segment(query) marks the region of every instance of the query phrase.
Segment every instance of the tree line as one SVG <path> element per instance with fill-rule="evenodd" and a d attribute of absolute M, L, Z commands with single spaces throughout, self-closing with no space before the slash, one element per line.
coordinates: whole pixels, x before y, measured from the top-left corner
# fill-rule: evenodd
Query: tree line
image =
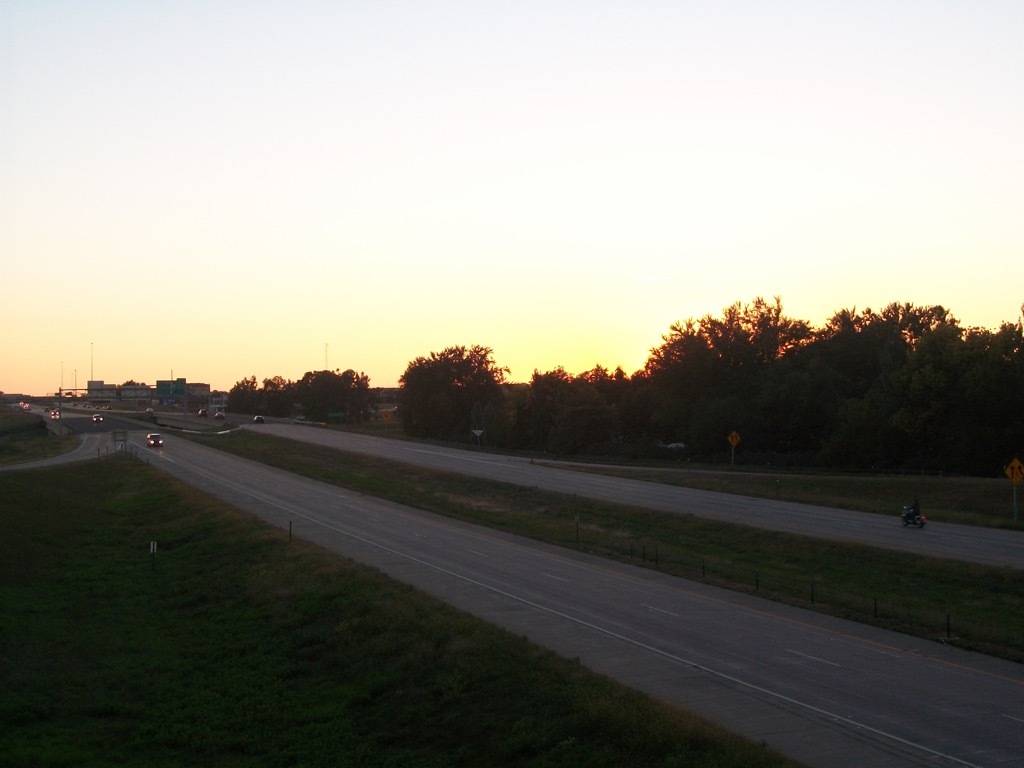
<path fill-rule="evenodd" d="M 1024 446 L 1024 342 L 1021 323 L 1003 323 L 998 329 L 964 328 L 945 307 L 892 303 L 880 311 L 843 309 L 819 328 L 785 315 L 780 298 L 769 301 L 759 297 L 749 304 L 734 303 L 718 315 L 673 324 L 640 370 L 631 375 L 599 366 L 574 376 L 562 368 L 534 374 L 529 382 L 511 383 L 490 348 L 455 346 L 411 361 L 399 382 L 398 411 L 403 429 L 412 436 L 563 455 L 601 455 L 628 458 L 673 457 L 696 461 L 724 461 L 733 455 L 728 436 L 737 434 L 736 462 L 854 470 L 943 472 L 989 476 L 997 474 Z M 228 409 L 288 416 L 298 406 L 310 419 L 325 420 L 328 412 L 341 412 L 353 423 L 369 419 L 375 405 L 367 376 L 352 371 L 307 373 L 299 383 L 268 378 L 259 389 L 254 378 L 239 382 L 229 395 Z"/>
<path fill-rule="evenodd" d="M 326 422 L 333 419 L 340 422 L 361 423 L 369 418 L 375 407 L 368 376 L 351 370 L 339 371 L 322 370 L 307 373 L 298 381 L 287 380 L 279 376 L 265 379 L 260 388 L 254 376 L 238 381 L 228 393 L 227 408 L 231 412 L 265 415 L 275 417 L 288 417 L 301 416 L 315 422 Z"/>

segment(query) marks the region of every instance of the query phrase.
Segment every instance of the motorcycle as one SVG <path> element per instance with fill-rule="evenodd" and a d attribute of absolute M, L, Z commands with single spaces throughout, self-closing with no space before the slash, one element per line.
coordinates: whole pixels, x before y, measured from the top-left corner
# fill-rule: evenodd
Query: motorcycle
<path fill-rule="evenodd" d="M 905 505 L 902 510 L 901 515 L 901 521 L 904 526 L 913 525 L 922 528 L 925 526 L 926 519 L 925 515 L 914 509 L 913 505 Z"/>

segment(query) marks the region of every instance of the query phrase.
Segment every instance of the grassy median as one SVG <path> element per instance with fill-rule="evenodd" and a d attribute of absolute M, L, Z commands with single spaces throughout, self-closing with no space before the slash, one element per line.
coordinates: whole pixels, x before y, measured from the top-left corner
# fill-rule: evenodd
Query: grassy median
<path fill-rule="evenodd" d="M 715 727 L 620 686 L 379 574 L 283 534 L 128 457 L 114 456 L 90 462 L 0 475 L 0 753 L 5 766 L 587 766 L 787 766 L 793 763 Z"/>

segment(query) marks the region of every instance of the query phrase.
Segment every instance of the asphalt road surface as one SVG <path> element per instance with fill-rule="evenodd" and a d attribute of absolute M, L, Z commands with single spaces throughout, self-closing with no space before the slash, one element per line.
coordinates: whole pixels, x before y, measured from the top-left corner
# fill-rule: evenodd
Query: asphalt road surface
<path fill-rule="evenodd" d="M 1024 668 L 1020 665 L 708 587 L 460 523 L 295 476 L 171 437 L 163 449 L 147 453 L 154 465 L 302 537 L 376 567 L 441 599 L 630 685 L 705 716 L 813 766 L 1024 766 Z"/>
<path fill-rule="evenodd" d="M 1012 531 L 929 522 L 925 529 L 905 528 L 899 523 L 899 502 L 894 502 L 894 515 L 885 516 L 690 489 L 571 470 L 568 465 L 537 464 L 528 459 L 365 436 L 292 424 L 269 423 L 252 427 L 273 434 L 445 471 L 477 476 L 611 502 L 635 505 L 667 512 L 690 514 L 706 518 L 804 535 L 820 539 L 844 541 L 950 559 L 1024 569 L 1024 534 Z"/>
<path fill-rule="evenodd" d="M 898 517 L 899 500 L 894 500 L 894 514 L 889 516 L 711 492 L 576 471 L 569 464 L 537 463 L 523 458 L 358 435 L 285 422 L 253 425 L 249 419 L 229 416 L 225 427 L 241 425 L 272 434 L 443 471 L 464 474 L 602 500 L 797 534 L 819 539 L 843 541 L 967 562 L 1024 569 L 1024 533 L 1012 531 L 929 521 L 925 529 L 902 527 Z M 85 433 L 91 448 L 95 450 L 98 435 L 107 435 L 107 444 L 113 429 L 138 428 L 139 422 L 109 414 L 101 424 L 92 423 L 89 416 L 68 415 L 63 419 L 66 428 Z"/>
<path fill-rule="evenodd" d="M 635 688 L 695 712 L 812 766 L 1024 766 L 1024 668 L 1020 665 L 682 580 L 460 523 L 278 471 L 168 435 L 164 449 L 145 448 L 142 431 L 131 433 L 131 450 L 163 470 L 301 537 L 380 569 L 398 579 Z M 440 449 L 405 446 L 443 465 L 464 459 L 439 457 Z M 528 464 L 469 452 L 480 466 Z M 587 485 L 596 477 L 542 467 L 530 468 L 563 477 L 578 477 Z M 310 438 L 333 432 L 294 427 Z M 372 444 L 360 438 L 346 449 Z M 173 557 L 173 550 L 160 550 L 160 557 Z"/>

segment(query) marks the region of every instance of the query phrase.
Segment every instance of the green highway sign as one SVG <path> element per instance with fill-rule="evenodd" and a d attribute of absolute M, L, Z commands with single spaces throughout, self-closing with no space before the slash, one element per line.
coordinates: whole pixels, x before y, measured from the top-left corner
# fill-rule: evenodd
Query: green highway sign
<path fill-rule="evenodd" d="M 182 378 L 174 380 L 158 380 L 156 383 L 156 393 L 158 397 L 168 397 L 185 396 L 186 392 L 186 380 Z"/>

